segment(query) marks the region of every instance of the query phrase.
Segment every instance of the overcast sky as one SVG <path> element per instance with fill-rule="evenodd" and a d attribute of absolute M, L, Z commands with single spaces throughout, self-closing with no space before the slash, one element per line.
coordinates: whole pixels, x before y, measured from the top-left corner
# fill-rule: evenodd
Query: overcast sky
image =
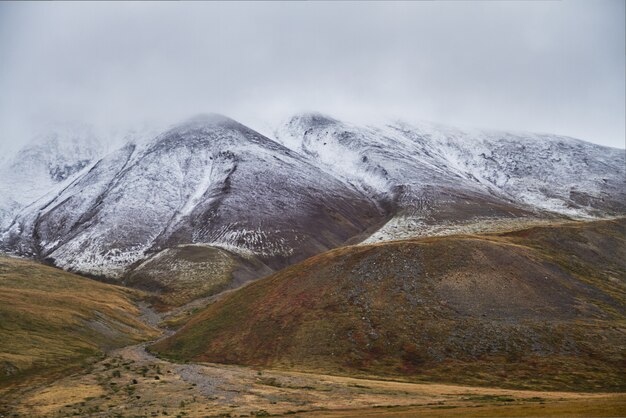
<path fill-rule="evenodd" d="M 31 131 L 51 121 L 83 121 L 101 126 L 124 126 L 154 120 L 170 123 L 203 112 L 220 112 L 256 128 L 297 111 L 314 110 L 358 122 L 390 117 L 411 120 L 427 120 L 465 127 L 498 128 L 558 133 L 620 148 L 625 147 L 625 4 L 624 0 L 574 1 L 556 1 L 331 2 L 220 3 L 212 2 L 64 3 L 60 2 L 0 3 L 0 142 L 5 151 L 25 140 Z"/>

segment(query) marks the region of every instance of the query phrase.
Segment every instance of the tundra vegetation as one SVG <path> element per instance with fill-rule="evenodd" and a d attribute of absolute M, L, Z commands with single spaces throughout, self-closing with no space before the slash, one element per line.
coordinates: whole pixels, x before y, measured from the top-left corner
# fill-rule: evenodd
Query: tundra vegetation
<path fill-rule="evenodd" d="M 426 416 L 619 416 L 626 410 L 623 363 L 626 250 L 626 219 L 562 223 L 494 233 L 424 238 L 338 248 L 241 287 L 195 305 L 155 313 L 145 302 L 156 299 L 150 293 L 91 280 L 28 260 L 1 258 L 1 334 L 15 337 L 0 340 L 3 374 L 0 384 L 0 414 L 17 417 L 215 416 L 395 417 Z M 172 322 L 181 328 L 175 333 L 164 326 Z"/>

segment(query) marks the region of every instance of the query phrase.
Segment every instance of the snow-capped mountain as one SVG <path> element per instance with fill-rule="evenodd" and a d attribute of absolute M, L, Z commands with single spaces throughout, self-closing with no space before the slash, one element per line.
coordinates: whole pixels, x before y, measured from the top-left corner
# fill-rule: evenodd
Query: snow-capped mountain
<path fill-rule="evenodd" d="M 61 191 L 103 157 L 123 144 L 130 143 L 141 143 L 147 136 L 154 135 L 152 128 L 143 127 L 139 129 L 114 130 L 104 133 L 87 124 L 71 123 L 50 125 L 44 134 L 38 134 L 13 155 L 4 155 L 0 163 L 0 231 L 8 228 L 19 212 L 32 205 L 31 212 Z"/>
<path fill-rule="evenodd" d="M 626 201 L 626 171 L 624 150 L 597 145 L 572 138 L 548 134 L 499 132 L 495 131 L 470 132 L 433 125 L 413 126 L 400 123 L 392 127 L 417 142 L 424 142 L 452 167 L 456 168 L 485 187 L 497 190 L 514 200 L 542 209 L 576 217 L 586 217 L 599 215 L 623 213 Z"/>
<path fill-rule="evenodd" d="M 281 145 L 230 119 L 219 115 L 209 115 L 195 118 L 170 129 L 142 147 L 130 144 L 108 155 L 36 211 L 23 211 L 4 236 L 4 246 L 52 260 L 60 267 L 89 273 L 118 277 L 132 264 L 144 258 L 147 253 L 183 243 L 203 243 L 258 257 L 271 266 L 281 266 L 340 244 L 383 218 L 384 213 L 368 198 Z"/>
<path fill-rule="evenodd" d="M 47 194 L 56 190 L 94 161 L 100 158 L 104 151 L 104 146 L 101 140 L 95 134 L 90 126 L 84 125 L 69 125 L 61 127 L 57 127 L 46 134 L 37 136 L 14 155 L 0 162 L 0 227 L 7 228 L 19 210 Z"/>
<path fill-rule="evenodd" d="M 570 138 L 544 134 L 466 131 L 428 123 L 412 124 L 394 122 L 380 126 L 356 126 L 317 113 L 293 116 L 276 130 L 277 141 L 317 162 L 319 166 L 372 195 L 392 195 L 396 208 L 393 218 L 366 242 L 433 234 L 474 231 L 468 224 L 474 222 L 493 225 L 493 221 L 511 218 L 562 215 L 573 217 L 585 217 L 623 214 L 626 209 L 626 196 L 624 151 L 600 146 Z"/>
<path fill-rule="evenodd" d="M 99 155 L 99 148 L 77 138 L 75 147 L 19 153 L 12 165 L 22 168 L 20 180 L 4 180 L 3 188 L 22 197 L 19 202 L 6 191 L 2 195 L 6 209 L 0 246 L 6 251 L 47 259 L 65 269 L 119 278 L 143 260 L 169 248 L 186 244 L 201 244 L 258 260 L 273 270 L 347 242 L 388 240 L 423 235 L 486 230 L 503 223 L 568 217 L 612 216 L 626 213 L 624 151 L 551 135 L 463 131 L 436 125 L 395 122 L 379 126 L 359 126 L 317 114 L 303 114 L 292 117 L 275 129 L 275 141 L 220 114 L 199 116 L 143 141 L 132 139 L 111 154 Z"/>

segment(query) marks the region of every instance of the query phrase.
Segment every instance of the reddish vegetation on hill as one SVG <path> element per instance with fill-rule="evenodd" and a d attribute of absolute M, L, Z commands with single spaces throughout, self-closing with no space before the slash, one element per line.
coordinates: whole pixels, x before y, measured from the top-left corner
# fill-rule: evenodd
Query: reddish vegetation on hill
<path fill-rule="evenodd" d="M 247 286 L 208 307 L 173 336 L 153 346 L 153 350 L 173 359 L 284 367 L 328 372 L 402 377 L 414 380 L 433 380 L 524 387 L 623 390 L 626 384 L 624 369 L 626 279 L 626 219 L 539 227 L 508 233 L 477 236 L 456 236 L 402 241 L 366 246 L 346 247 L 324 253 Z"/>

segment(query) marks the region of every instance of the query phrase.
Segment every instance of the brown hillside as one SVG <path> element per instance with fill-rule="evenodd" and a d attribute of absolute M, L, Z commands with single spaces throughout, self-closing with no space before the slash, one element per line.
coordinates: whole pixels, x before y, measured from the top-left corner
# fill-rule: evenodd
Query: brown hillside
<path fill-rule="evenodd" d="M 157 336 L 158 332 L 138 319 L 140 313 L 136 303 L 142 294 L 138 291 L 102 283 L 31 261 L 0 256 L 0 385 L 28 375 L 42 375 L 76 366 L 106 350 L 131 344 Z"/>
<path fill-rule="evenodd" d="M 319 255 L 245 287 L 205 309 L 175 335 L 153 346 L 154 350 L 174 359 L 295 368 L 337 373 L 402 377 L 413 380 L 430 380 L 523 387 L 626 390 L 625 358 L 626 244 L 626 219 L 585 223 L 572 223 L 483 236 L 458 236 L 393 242 L 368 246 L 345 247 Z"/>

